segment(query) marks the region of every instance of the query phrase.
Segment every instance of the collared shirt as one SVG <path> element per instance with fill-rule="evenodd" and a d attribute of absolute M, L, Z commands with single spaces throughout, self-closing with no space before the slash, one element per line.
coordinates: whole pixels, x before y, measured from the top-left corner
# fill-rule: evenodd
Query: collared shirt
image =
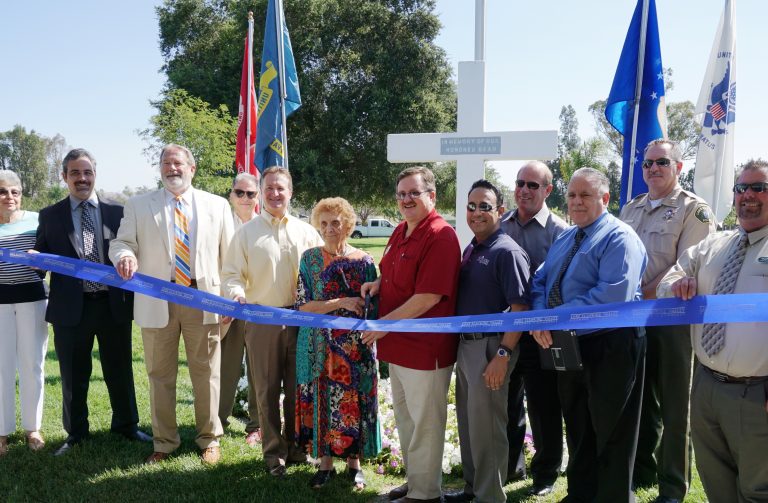
<path fill-rule="evenodd" d="M 379 315 L 384 316 L 401 306 L 415 294 L 428 293 L 442 295 L 441 300 L 419 318 L 454 316 L 461 251 L 457 235 L 447 222 L 433 209 L 425 219 L 406 238 L 407 222 L 399 224 L 390 238 L 380 263 L 381 279 L 379 295 Z M 378 359 L 412 369 L 433 370 L 451 365 L 456 361 L 458 338 L 456 334 L 440 333 L 412 333 L 391 332 L 377 341 Z"/>
<path fill-rule="evenodd" d="M 561 295 L 565 305 L 569 307 L 641 300 L 640 282 L 647 260 L 645 248 L 636 233 L 627 225 L 608 213 L 603 213 L 596 221 L 583 229 L 586 234 L 577 253 L 573 258 L 560 283 Z M 532 291 L 533 309 L 545 309 L 547 305 L 547 297 L 560 272 L 561 267 L 574 244 L 575 235 L 579 227 L 573 226 L 563 232 L 550 249 L 545 261 L 534 276 Z M 578 330 L 578 334 L 587 334 L 597 330 Z"/>
<path fill-rule="evenodd" d="M 88 212 L 94 225 L 94 239 L 99 255 L 101 263 L 104 263 L 103 235 L 101 217 L 98 198 L 94 190 L 87 200 L 87 204 Z M 74 234 L 77 245 L 77 252 L 80 258 L 84 258 L 84 251 L 82 235 L 82 210 L 81 206 L 82 201 L 70 195 L 69 200 L 72 213 L 72 220 L 74 227 Z"/>
<path fill-rule="evenodd" d="M 456 312 L 456 315 L 487 314 L 503 312 L 513 304 L 530 306 L 530 264 L 525 251 L 511 238 L 499 229 L 480 244 L 474 237 L 465 250 L 461 264 Z"/>
<path fill-rule="evenodd" d="M 766 336 L 768 332 L 768 322 L 746 322 L 744 323 L 727 323 L 725 329 L 725 344 L 719 352 L 711 357 L 707 355 L 701 344 L 703 324 L 692 325 L 692 337 L 695 353 L 700 362 L 713 370 L 736 377 L 768 376 L 768 354 Z M 714 287 L 731 249 L 739 240 L 743 230 L 714 233 L 706 237 L 703 241 L 687 250 L 673 267 L 664 277 L 656 289 L 658 297 L 673 297 L 671 287 L 674 282 L 686 276 L 695 278 L 697 282 L 697 294 L 702 295 L 712 294 Z M 768 226 L 748 234 L 749 242 L 745 257 L 736 282 L 733 293 L 764 293 L 768 291 Z"/>
<path fill-rule="evenodd" d="M 190 244 L 190 277 L 196 280 L 196 255 L 195 253 L 197 240 L 196 225 L 196 210 L 194 202 L 194 191 L 191 187 L 181 195 L 182 203 L 186 208 L 186 212 L 188 223 L 188 233 Z M 168 232 L 169 244 L 172 255 L 175 254 L 175 220 L 176 196 L 165 188 L 166 208 L 166 217 L 168 224 Z"/>
<path fill-rule="evenodd" d="M 705 201 L 694 194 L 683 190 L 678 184 L 667 197 L 660 199 L 655 206 L 646 193 L 636 197 L 622 208 L 620 218 L 634 229 L 644 244 L 648 255 L 648 265 L 643 276 L 643 285 L 646 285 L 671 268 L 686 249 L 698 243 L 709 234 L 716 231 L 715 219 L 711 210 Z"/>
<path fill-rule="evenodd" d="M 235 231 L 236 231 L 243 225 L 248 222 L 243 222 L 234 210 L 232 212 Z M 257 216 L 254 214 L 253 219 Z"/>
<path fill-rule="evenodd" d="M 308 249 L 324 245 L 323 240 L 314 227 L 292 216 L 286 214 L 283 218 L 276 218 L 265 211 L 241 226 L 236 232 L 222 270 L 223 293 L 230 298 L 241 296 L 246 298 L 248 303 L 253 303 L 275 307 L 293 306 L 294 302 L 301 255 Z"/>
<path fill-rule="evenodd" d="M 531 274 L 533 274 L 543 262 L 552 243 L 568 225 L 565 221 L 550 211 L 545 203 L 537 214 L 524 224 L 518 218 L 518 209 L 506 213 L 502 218 L 501 229 L 516 241 L 528 255 L 531 267 Z"/>

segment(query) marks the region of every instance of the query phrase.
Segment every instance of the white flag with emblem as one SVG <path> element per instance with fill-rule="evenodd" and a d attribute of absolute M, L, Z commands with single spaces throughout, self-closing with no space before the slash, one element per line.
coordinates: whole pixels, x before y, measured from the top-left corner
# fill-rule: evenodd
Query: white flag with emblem
<path fill-rule="evenodd" d="M 722 222 L 731 210 L 733 198 L 732 189 L 734 182 L 733 140 L 734 136 L 736 111 L 735 20 L 735 0 L 725 0 L 725 4 L 711 52 L 707 69 L 696 108 L 696 113 L 700 118 L 702 126 L 695 167 L 694 189 L 696 193 L 707 201 L 713 210 L 718 222 Z"/>

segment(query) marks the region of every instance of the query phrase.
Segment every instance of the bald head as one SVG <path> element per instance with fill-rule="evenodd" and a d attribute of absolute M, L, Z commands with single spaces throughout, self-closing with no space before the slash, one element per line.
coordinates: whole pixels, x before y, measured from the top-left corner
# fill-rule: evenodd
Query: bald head
<path fill-rule="evenodd" d="M 551 171 L 545 163 L 538 161 L 530 161 L 520 168 L 517 175 L 515 191 L 515 200 L 518 207 L 517 218 L 523 222 L 527 221 L 534 217 L 543 207 L 546 199 L 552 190 L 552 182 L 553 176 Z"/>

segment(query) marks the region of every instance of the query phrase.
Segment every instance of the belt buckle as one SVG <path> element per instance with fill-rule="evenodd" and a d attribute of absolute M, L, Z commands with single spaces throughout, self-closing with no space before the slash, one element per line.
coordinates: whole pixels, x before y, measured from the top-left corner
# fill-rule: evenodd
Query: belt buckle
<path fill-rule="evenodd" d="M 711 373 L 716 380 L 723 383 L 727 383 L 730 381 L 729 376 L 726 375 L 722 373 L 712 370 L 711 369 Z"/>

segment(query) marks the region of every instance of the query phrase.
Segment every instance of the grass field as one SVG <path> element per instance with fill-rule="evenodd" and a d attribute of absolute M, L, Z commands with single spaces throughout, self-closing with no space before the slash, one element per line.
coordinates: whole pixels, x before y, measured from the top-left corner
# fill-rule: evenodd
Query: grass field
<path fill-rule="evenodd" d="M 51 339 L 46 360 L 45 402 L 43 432 L 48 444 L 42 452 L 32 453 L 25 447 L 22 431 L 12 436 L 9 454 L 0 459 L 0 501 L 18 502 L 23 501 L 55 502 L 64 501 L 257 501 L 283 502 L 338 501 L 385 501 L 388 490 L 404 482 L 402 477 L 375 475 L 372 466 L 364 466 L 369 487 L 361 493 L 353 492 L 345 479 L 338 477 L 321 490 L 316 491 L 307 486 L 314 470 L 307 466 L 290 467 L 284 480 L 273 480 L 266 472 L 259 448 L 249 448 L 244 442 L 244 426 L 234 420 L 222 439 L 222 462 L 212 467 L 202 466 L 194 442 L 193 396 L 183 346 L 180 351 L 177 402 L 177 418 L 183 445 L 167 463 L 145 467 L 141 461 L 153 451 L 151 445 L 131 442 L 109 433 L 111 411 L 96 348 L 93 353 L 94 369 L 89 396 L 91 437 L 62 458 L 51 455 L 67 436 L 61 425 L 61 387 L 58 367 Z M 147 378 L 139 331 L 134 327 L 133 348 L 133 366 L 141 429 L 151 432 Z M 544 498 L 526 497 L 529 480 L 506 486 L 508 502 L 555 502 L 566 495 L 565 477 L 560 477 L 554 494 Z M 378 264 L 386 238 L 352 240 L 351 244 L 372 254 Z M 694 471 L 694 484 L 686 501 L 701 502 L 706 500 L 698 478 Z M 463 482 L 456 476 L 443 478 L 446 490 L 460 488 Z M 638 492 L 638 502 L 650 502 L 656 495 L 655 489 Z M 336 462 L 337 471 L 343 471 L 343 463 Z"/>

